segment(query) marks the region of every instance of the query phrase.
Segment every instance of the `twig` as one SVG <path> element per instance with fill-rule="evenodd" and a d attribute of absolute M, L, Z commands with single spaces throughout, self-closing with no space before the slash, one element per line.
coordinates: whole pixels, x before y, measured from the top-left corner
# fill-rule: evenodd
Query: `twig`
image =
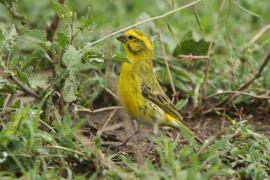
<path fill-rule="evenodd" d="M 98 129 L 97 135 L 100 136 L 108 124 L 111 120 L 115 113 L 116 113 L 117 109 L 114 109 L 110 114 L 103 125 L 99 131 Z"/>
<path fill-rule="evenodd" d="M 199 56 L 190 54 L 191 55 L 179 55 L 177 56 L 181 59 L 188 60 L 200 60 L 209 59 L 209 56 L 207 55 L 203 56 Z"/>
<path fill-rule="evenodd" d="M 234 4 L 239 8 L 245 12 L 249 14 L 258 18 L 262 18 L 261 17 L 260 15 L 253 12 L 243 7 L 238 3 L 234 1 L 231 2 Z"/>
<path fill-rule="evenodd" d="M 102 130 L 105 131 L 112 131 L 120 128 L 123 127 L 123 122 L 113 125 L 109 126 L 111 127 L 106 127 Z"/>
<path fill-rule="evenodd" d="M 40 119 L 39 120 L 40 122 L 53 132 L 56 133 L 56 131 L 48 124 Z"/>
<path fill-rule="evenodd" d="M 46 147 L 44 148 L 57 149 L 62 150 L 70 152 L 83 156 L 84 156 L 86 155 L 81 152 L 76 150 L 75 150 L 67 148 L 62 146 L 54 145 L 47 145 L 43 147 Z"/>
<path fill-rule="evenodd" d="M 216 93 L 208 96 L 204 99 L 207 100 L 214 98 L 214 97 L 228 94 L 233 94 L 234 96 L 243 95 L 249 96 L 253 97 L 257 99 L 270 99 L 270 96 L 263 96 L 252 94 L 247 92 L 239 91 L 225 91 L 217 93 Z"/>
<path fill-rule="evenodd" d="M 168 62 L 168 61 L 165 50 L 164 45 L 162 43 L 160 33 L 158 33 L 158 40 L 162 50 L 163 58 L 164 59 L 167 71 L 170 82 L 170 83 L 173 93 L 172 101 L 173 103 L 176 95 L 176 91 L 175 87 L 171 73 L 170 68 Z"/>
<path fill-rule="evenodd" d="M 118 109 L 123 109 L 123 107 L 121 106 L 113 106 L 109 107 L 106 107 L 94 110 L 86 109 L 88 108 L 75 109 L 75 112 L 81 112 L 94 113 L 98 113 L 102 112 L 107 111 Z"/>
<path fill-rule="evenodd" d="M 103 87 L 105 91 L 106 91 L 117 100 L 119 100 L 118 96 L 113 92 L 102 84 L 101 83 L 101 87 Z"/>
<path fill-rule="evenodd" d="M 225 130 L 222 130 L 218 132 L 212 136 L 211 136 L 206 140 L 205 141 L 205 142 L 201 147 L 198 152 L 199 154 L 205 151 L 210 145 L 214 144 L 214 143 L 217 139 L 219 137 L 225 133 Z"/>
<path fill-rule="evenodd" d="M 249 80 L 238 88 L 237 91 L 243 91 L 245 89 L 257 79 L 260 78 L 265 67 L 266 67 L 270 60 L 270 50 L 265 57 L 265 58 L 259 69 L 255 75 Z M 218 107 L 223 106 L 225 104 L 230 100 L 233 98 L 234 98 L 235 94 L 230 94 L 228 97 L 218 104 L 215 106 Z"/>
<path fill-rule="evenodd" d="M 214 107 L 212 108 L 211 108 L 203 112 L 201 115 L 204 116 L 210 113 L 215 112 L 216 114 L 220 114 L 218 113 L 225 110 L 226 109 L 219 107 Z"/>
<path fill-rule="evenodd" d="M 111 37 L 117 34 L 127 30 L 129 29 L 137 26 L 148 22 L 153 21 L 160 19 L 161 19 L 174 13 L 182 10 L 189 7 L 194 5 L 203 0 L 197 0 L 190 3 L 180 7 L 176 8 L 161 15 L 160 15 L 150 18 L 143 20 L 129 26 L 123 28 L 105 36 L 93 42 L 88 43 L 86 46 L 79 50 L 82 51 L 92 46 L 105 40 L 106 39 Z"/>
<path fill-rule="evenodd" d="M 250 40 L 244 48 L 244 50 L 248 48 L 246 47 L 248 47 L 254 43 L 264 34 L 270 30 L 270 24 L 269 24 L 265 26 L 256 33 Z"/>
<path fill-rule="evenodd" d="M 34 96 L 32 97 L 38 98 L 39 97 L 38 94 L 37 94 L 29 88 L 27 87 L 20 81 L 15 77 L 11 75 L 8 77 L 15 82 L 20 89 L 29 95 Z"/>
<path fill-rule="evenodd" d="M 7 94 L 7 98 L 6 96 L 3 106 L 2 107 L 4 110 L 12 97 L 12 95 L 11 94 Z"/>

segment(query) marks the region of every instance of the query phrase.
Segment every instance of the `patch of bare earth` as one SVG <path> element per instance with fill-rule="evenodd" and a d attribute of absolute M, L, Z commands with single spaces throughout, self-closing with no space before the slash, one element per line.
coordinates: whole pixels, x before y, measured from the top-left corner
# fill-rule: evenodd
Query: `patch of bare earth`
<path fill-rule="evenodd" d="M 155 151 L 153 151 L 153 132 L 152 128 L 143 126 L 138 134 L 132 138 L 126 145 L 122 146 L 120 145 L 135 132 L 138 126 L 135 121 L 131 121 L 129 117 L 123 109 L 111 110 L 96 113 L 90 113 L 80 114 L 89 120 L 89 124 L 81 130 L 82 132 L 91 142 L 97 134 L 100 134 L 103 141 L 102 144 L 102 150 L 104 154 L 112 156 L 112 160 L 117 164 L 121 164 L 121 155 L 125 155 L 139 164 L 143 163 L 145 159 L 149 159 L 153 162 L 158 164 L 158 157 Z M 255 128 L 258 132 L 270 137 L 270 107 L 269 102 L 265 101 L 266 102 L 255 102 L 251 104 L 234 107 L 227 107 L 230 109 L 229 114 L 237 120 L 248 120 Z M 223 116 L 212 113 L 206 115 L 189 118 L 187 116 L 190 110 L 184 110 L 182 113 L 188 126 L 202 139 L 204 140 L 223 131 L 228 127 L 229 123 Z M 173 139 L 180 135 L 179 142 L 179 148 L 188 143 L 175 129 L 165 127 L 161 127 L 158 135 L 162 134 Z"/>

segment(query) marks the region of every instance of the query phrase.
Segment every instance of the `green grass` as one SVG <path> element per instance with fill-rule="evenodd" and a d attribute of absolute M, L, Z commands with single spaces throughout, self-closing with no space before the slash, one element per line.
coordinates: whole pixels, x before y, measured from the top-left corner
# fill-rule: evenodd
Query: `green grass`
<path fill-rule="evenodd" d="M 147 18 L 159 15 L 191 2 L 190 0 L 181 1 L 129 0 L 114 1 L 102 0 L 97 1 L 75 0 L 68 0 L 62 5 L 55 0 L 50 1 L 22 0 L 0 0 L 0 7 L 0 153 L 0 177 L 8 179 L 18 178 L 37 179 L 94 179 L 98 178 L 119 179 L 204 179 L 224 177 L 239 179 L 266 179 L 270 174 L 270 143 L 268 138 L 256 132 L 249 122 L 238 120 L 242 117 L 230 117 L 229 114 L 224 115 L 229 122 L 230 126 L 222 137 L 213 141 L 211 145 L 204 148 L 192 143 L 178 148 L 179 139 L 173 140 L 165 136 L 155 139 L 155 147 L 158 159 L 156 163 L 148 159 L 142 166 L 122 156 L 122 166 L 116 165 L 108 154 L 103 154 L 102 139 L 98 136 L 91 139 L 84 139 L 79 132 L 87 123 L 88 119 L 82 118 L 75 113 L 74 106 L 96 109 L 102 107 L 116 105 L 117 101 L 109 95 L 108 90 L 115 91 L 115 84 L 121 63 L 125 60 L 125 54 L 119 43 L 112 37 L 83 51 L 79 51 L 88 43 L 95 41 L 107 34 Z M 159 34 L 166 50 L 174 83 L 180 99 L 176 104 L 179 109 L 193 109 L 200 105 L 208 110 L 209 103 L 218 103 L 225 99 L 226 95 L 217 96 L 202 104 L 202 99 L 217 92 L 237 90 L 244 83 L 259 69 L 270 47 L 269 27 L 256 41 L 251 41 L 260 30 L 269 26 L 269 13 L 270 3 L 266 1 L 246 0 L 225 0 L 223 6 L 221 1 L 202 0 L 193 7 L 188 8 L 158 20 L 149 22 L 138 27 L 150 36 L 155 46 L 154 62 L 156 75 L 166 91 L 170 96 L 171 86 L 158 39 Z M 255 80 L 245 91 L 250 94 L 269 96 L 270 80 L 270 70 L 267 64 L 260 78 Z M 206 65 L 206 60 L 184 60 L 179 58 L 180 55 L 206 55 L 211 41 L 214 45 L 210 54 L 209 74 L 206 82 L 205 97 L 202 92 Z M 267 103 L 267 101 L 248 96 L 238 96 L 227 103 L 228 113 L 231 107 L 247 107 L 256 101 Z M 46 31 L 55 15 L 59 15 L 59 24 L 52 41 L 48 40 Z M 251 120 L 256 121 L 257 116 L 253 116 Z"/>
<path fill-rule="evenodd" d="M 129 171 L 128 174 L 135 178 L 147 179 L 151 178 L 156 179 L 165 179 L 169 178 L 176 179 L 207 179 L 217 177 L 224 177 L 246 179 L 244 178 L 261 179 L 268 177 L 269 170 L 269 140 L 265 137 L 253 132 L 253 130 L 245 124 L 235 124 L 221 140 L 215 141 L 215 143 L 208 148 L 200 148 L 193 146 L 185 146 L 179 150 L 176 148 L 177 144 L 177 139 L 173 142 L 166 137 L 162 137 L 156 140 L 157 150 L 159 157 L 159 165 L 155 166 L 150 162 L 146 162 L 142 167 L 135 164 L 127 159 L 123 159 Z M 231 134 L 235 132 L 239 132 L 239 138 L 232 140 L 234 138 Z M 115 173 L 124 179 L 124 176 L 120 173 Z"/>

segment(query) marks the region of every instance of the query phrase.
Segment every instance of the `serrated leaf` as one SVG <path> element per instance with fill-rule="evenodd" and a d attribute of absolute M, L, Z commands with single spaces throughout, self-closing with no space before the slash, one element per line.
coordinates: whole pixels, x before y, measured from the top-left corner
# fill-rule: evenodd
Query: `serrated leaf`
<path fill-rule="evenodd" d="M 77 85 L 75 74 L 71 71 L 68 78 L 66 79 L 63 90 L 63 95 L 64 101 L 69 102 L 75 101 L 76 100 L 76 96 L 78 84 Z"/>
<path fill-rule="evenodd" d="M 62 59 L 68 70 L 73 71 L 77 71 L 79 67 L 79 66 L 81 63 L 82 54 L 72 46 L 69 46 L 66 50 L 63 56 L 63 59 Z"/>
<path fill-rule="evenodd" d="M 17 35 L 17 34 L 16 30 L 15 25 L 13 25 L 9 27 L 3 27 L 2 29 L 2 33 L 3 39 L 1 44 L 3 45 L 1 46 L 7 49 L 10 50 L 11 48 L 15 43 L 15 39 Z"/>

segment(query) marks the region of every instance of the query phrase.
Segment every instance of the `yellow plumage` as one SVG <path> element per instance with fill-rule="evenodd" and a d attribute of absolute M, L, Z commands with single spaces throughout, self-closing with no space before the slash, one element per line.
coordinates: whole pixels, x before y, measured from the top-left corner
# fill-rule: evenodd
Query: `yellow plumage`
<path fill-rule="evenodd" d="M 181 129 L 186 136 L 193 136 L 200 142 L 202 141 L 195 136 L 189 128 L 184 124 L 181 116 L 176 109 L 169 99 L 162 90 L 159 84 L 153 71 L 152 60 L 153 51 L 153 47 L 151 41 L 145 34 L 140 31 L 136 29 L 132 29 L 117 38 L 124 46 L 127 56 L 129 62 L 125 62 L 122 66 L 118 83 L 118 95 L 122 104 L 126 109 L 130 116 L 140 122 L 152 125 L 155 124 L 168 126 L 176 128 Z"/>

